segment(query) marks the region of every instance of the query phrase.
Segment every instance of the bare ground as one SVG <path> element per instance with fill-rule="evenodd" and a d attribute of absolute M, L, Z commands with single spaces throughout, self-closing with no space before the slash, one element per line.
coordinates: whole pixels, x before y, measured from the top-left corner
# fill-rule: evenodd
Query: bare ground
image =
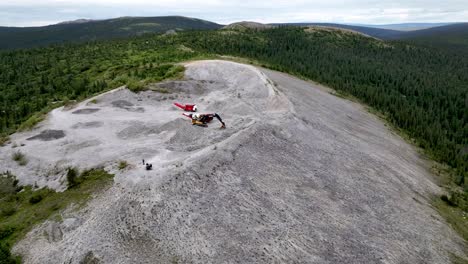
<path fill-rule="evenodd" d="M 8 146 L 1 148 L 0 167 L 10 169 L 25 184 L 35 182 L 40 185 L 60 189 L 64 187 L 64 178 L 59 169 L 73 164 L 83 168 L 102 165 L 112 172 L 117 173 L 114 186 L 91 202 L 88 207 L 78 212 L 66 212 L 62 223 L 48 222 L 36 228 L 13 249 L 22 254 L 26 263 L 78 263 L 86 258 L 98 259 L 104 263 L 390 263 L 449 263 L 449 252 L 465 257 L 463 240 L 453 232 L 430 205 L 429 197 L 440 192 L 423 162 L 414 149 L 388 130 L 383 123 L 356 104 L 330 95 L 325 89 L 284 74 L 235 63 L 219 61 L 201 61 L 187 64 L 186 80 L 162 85 L 169 90 L 168 96 L 150 92 L 135 94 L 122 88 L 100 96 L 92 108 L 100 111 L 86 112 L 86 101 L 73 110 L 55 109 L 40 128 L 30 132 L 12 135 L 13 142 L 27 144 L 19 148 L 31 162 L 20 168 L 9 157 L 15 150 Z M 215 122 L 207 128 L 194 127 L 171 105 L 172 99 L 187 103 L 196 102 L 203 112 L 217 112 L 225 119 L 228 128 L 221 131 Z M 51 141 L 25 140 L 48 129 L 63 130 L 66 136 Z M 118 160 L 128 160 L 131 169 L 120 172 L 116 169 Z M 145 171 L 141 163 L 142 157 L 153 164 L 154 171 Z"/>

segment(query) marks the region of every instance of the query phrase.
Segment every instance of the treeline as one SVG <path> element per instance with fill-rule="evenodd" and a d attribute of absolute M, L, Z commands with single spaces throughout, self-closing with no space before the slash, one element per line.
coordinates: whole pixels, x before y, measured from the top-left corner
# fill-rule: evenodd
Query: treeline
<path fill-rule="evenodd" d="M 157 81 L 174 69 L 163 66 L 168 63 L 210 56 L 215 54 L 239 56 L 254 59 L 274 69 L 306 77 L 330 86 L 339 91 L 353 95 L 386 115 L 391 122 L 404 130 L 437 160 L 448 164 L 457 170 L 456 184 L 468 187 L 468 59 L 466 55 L 410 45 L 398 42 L 385 42 L 351 33 L 343 33 L 326 30 L 305 30 L 301 28 L 284 27 L 275 29 L 235 31 L 231 30 L 188 32 L 165 36 L 150 35 L 123 40 L 97 42 L 78 45 L 67 45 L 0 53 L 0 132 L 11 133 L 35 113 L 48 107 L 71 100 L 81 99 L 103 90 L 142 80 Z"/>

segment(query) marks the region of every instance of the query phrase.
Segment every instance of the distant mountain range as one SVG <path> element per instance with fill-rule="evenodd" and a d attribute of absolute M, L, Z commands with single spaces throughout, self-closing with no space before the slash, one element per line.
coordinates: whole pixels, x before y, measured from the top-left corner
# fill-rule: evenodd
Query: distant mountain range
<path fill-rule="evenodd" d="M 355 31 L 374 37 L 381 39 L 388 39 L 395 38 L 402 33 L 401 31 L 385 29 L 369 27 L 349 25 L 342 24 L 328 23 L 283 23 L 279 24 L 271 24 L 274 25 L 280 25 L 303 26 L 317 26 L 332 27 L 346 29 Z"/>
<path fill-rule="evenodd" d="M 279 25 L 302 26 L 319 26 L 339 28 L 356 31 L 366 35 L 385 40 L 403 40 L 423 45 L 457 49 L 458 50 L 468 49 L 468 23 L 414 23 L 379 25 L 350 25 L 331 23 L 282 23 L 264 24 L 246 21 L 231 24 L 226 26 L 200 19 L 178 16 L 166 16 L 164 17 L 124 17 L 112 19 L 98 20 L 81 19 L 72 21 L 68 21 L 53 25 L 40 27 L 0 27 L 0 49 L 8 49 L 27 48 L 67 42 L 78 42 L 135 36 L 147 33 L 161 33 L 188 30 L 214 30 L 223 28 L 232 29 L 245 29 L 249 28 L 266 29 Z"/>
<path fill-rule="evenodd" d="M 460 52 L 468 53 L 468 23 L 458 23 L 449 25 L 408 32 L 399 36 L 398 39 L 412 42 L 421 45 L 436 47 L 440 47 Z"/>
<path fill-rule="evenodd" d="M 61 22 L 56 25 L 71 24 L 78 24 L 91 22 L 95 21 L 99 21 L 100 20 L 84 19 L 76 19 L 78 20 L 67 21 Z"/>
<path fill-rule="evenodd" d="M 450 23 L 410 23 L 390 24 L 377 25 L 363 24 L 352 24 L 352 25 L 364 27 L 378 28 L 385 29 L 403 31 L 409 31 L 426 29 L 434 27 L 437 27 L 444 26 L 452 24 L 456 24 L 456 22 L 452 22 Z"/>
<path fill-rule="evenodd" d="M 421 27 L 436 26 L 418 30 L 404 31 L 391 29 L 377 28 L 377 26 L 362 26 L 326 23 L 287 23 L 285 24 L 273 24 L 276 25 L 313 26 L 320 26 L 340 28 L 356 31 L 370 36 L 384 40 L 401 40 L 420 45 L 449 49 L 460 52 L 468 52 L 468 23 L 457 23 L 439 26 L 444 23 L 421 24 L 417 24 Z M 407 28 L 416 26 L 416 24 L 396 24 L 388 27 L 397 28 L 406 26 Z"/>
<path fill-rule="evenodd" d="M 199 19 L 177 16 L 168 16 L 164 17 L 125 17 L 103 20 L 86 20 L 82 19 L 78 20 L 65 22 L 53 25 L 40 27 L 0 27 L 0 49 L 28 48 L 47 45 L 56 43 L 86 41 L 104 39 L 118 38 L 144 34 L 147 33 L 163 33 L 169 30 L 176 30 L 174 31 L 197 29 L 197 30 L 212 29 L 220 29 L 222 25 Z"/>

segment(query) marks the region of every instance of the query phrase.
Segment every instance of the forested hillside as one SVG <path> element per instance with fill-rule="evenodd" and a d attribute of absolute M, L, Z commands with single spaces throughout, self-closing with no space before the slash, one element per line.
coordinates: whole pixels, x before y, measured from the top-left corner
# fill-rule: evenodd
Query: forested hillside
<path fill-rule="evenodd" d="M 401 35 L 405 33 L 401 31 L 389 29 L 380 28 L 376 27 L 361 26 L 341 24 L 331 23 L 287 23 L 283 24 L 272 24 L 275 25 L 280 25 L 299 26 L 303 27 L 312 26 L 318 26 L 338 28 L 356 31 L 357 32 L 377 38 L 386 40 L 387 39 L 397 39 Z"/>
<path fill-rule="evenodd" d="M 398 37 L 398 39 L 405 40 L 417 45 L 428 46 L 439 48 L 455 52 L 468 54 L 468 23 L 458 23 L 455 24 L 431 28 L 422 30 L 418 30 L 406 33 Z"/>
<path fill-rule="evenodd" d="M 412 46 L 402 43 L 387 43 L 356 34 L 319 30 L 307 31 L 302 28 L 281 27 L 274 29 L 237 31 L 233 30 L 190 32 L 167 36 L 146 36 L 124 40 L 60 46 L 36 49 L 4 52 L 0 53 L 0 128 L 3 133 L 11 133 L 35 113 L 68 100 L 85 98 L 91 94 L 123 84 L 135 85 L 139 80 L 156 81 L 174 73 L 175 67 L 167 63 L 220 54 L 244 57 L 254 59 L 271 68 L 306 77 L 330 86 L 339 91 L 352 95 L 385 114 L 390 122 L 406 131 L 424 149 L 437 160 L 448 164 L 457 170 L 456 184 L 466 186 L 468 173 L 468 57 L 434 49 Z"/>
<path fill-rule="evenodd" d="M 169 30 L 188 30 L 217 29 L 222 27 L 221 25 L 211 22 L 199 19 L 177 16 L 168 16 L 164 17 L 124 17 L 112 19 L 80 22 L 72 22 L 40 27 L 26 27 L 22 28 L 16 27 L 0 27 L 0 49 L 8 49 L 29 48 L 67 42 L 79 42 L 135 36 L 150 33 L 163 33 Z"/>

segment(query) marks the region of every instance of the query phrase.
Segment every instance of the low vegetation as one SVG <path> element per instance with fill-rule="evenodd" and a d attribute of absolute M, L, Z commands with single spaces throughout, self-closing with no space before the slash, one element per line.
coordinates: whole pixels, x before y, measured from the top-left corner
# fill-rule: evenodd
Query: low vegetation
<path fill-rule="evenodd" d="M 78 185 L 80 180 L 79 179 L 78 177 L 79 175 L 78 169 L 74 167 L 69 167 L 67 170 L 67 175 L 66 175 L 68 186 L 68 188 L 72 188 Z"/>
<path fill-rule="evenodd" d="M 170 91 L 166 88 L 158 87 L 154 87 L 156 88 L 151 88 L 151 92 L 152 91 L 165 94 L 170 93 Z"/>
<path fill-rule="evenodd" d="M 10 250 L 13 244 L 24 236 L 33 226 L 53 217 L 59 215 L 62 210 L 73 204 L 79 207 L 84 205 L 94 192 L 107 188 L 112 181 L 113 176 L 100 169 L 85 171 L 76 177 L 74 181 L 74 185 L 63 192 L 59 192 L 46 188 L 36 189 L 31 186 L 20 187 L 15 177 L 9 173 L 0 174 L 0 264 L 13 263 L 19 263 L 20 259 L 11 255 Z"/>
<path fill-rule="evenodd" d="M 28 161 L 26 157 L 22 152 L 18 151 L 17 151 L 13 153 L 12 158 L 15 161 L 21 166 L 25 166 L 28 162 Z"/>
<path fill-rule="evenodd" d="M 3 146 L 10 140 L 9 136 L 4 135 L 0 135 L 0 147 Z"/>
<path fill-rule="evenodd" d="M 123 170 L 128 167 L 128 162 L 123 160 L 121 161 L 119 161 L 118 165 L 118 169 L 121 170 Z"/>
<path fill-rule="evenodd" d="M 19 126 L 18 130 L 21 131 L 31 130 L 33 128 L 39 123 L 44 120 L 45 116 L 44 115 L 41 110 L 41 112 L 34 114 L 30 117 L 24 122 Z"/>

